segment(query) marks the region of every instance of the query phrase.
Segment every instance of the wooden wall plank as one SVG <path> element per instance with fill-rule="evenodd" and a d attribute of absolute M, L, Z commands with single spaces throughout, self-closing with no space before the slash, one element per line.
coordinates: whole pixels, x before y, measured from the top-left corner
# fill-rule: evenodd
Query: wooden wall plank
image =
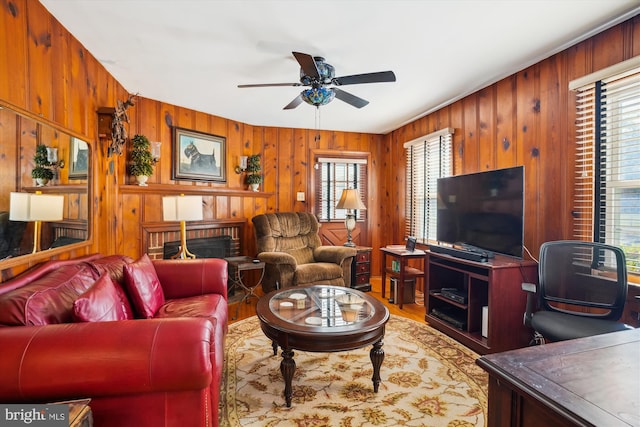
<path fill-rule="evenodd" d="M 496 142 L 495 133 L 496 129 L 495 122 L 495 85 L 481 90 L 478 94 L 478 160 L 479 170 L 488 170 L 495 169 L 496 161 Z"/>
<path fill-rule="evenodd" d="M 28 54 L 29 110 L 48 118 L 52 117 L 52 96 L 53 92 L 51 79 L 52 77 L 52 58 L 51 49 L 52 37 L 50 25 L 51 16 L 46 13 L 43 9 L 38 7 L 31 9 L 33 3 L 29 3 L 29 13 L 27 21 L 28 39 Z"/>
<path fill-rule="evenodd" d="M 12 104 L 26 109 L 27 105 L 28 70 L 27 63 L 28 50 L 26 37 L 21 36 L 27 34 L 27 19 L 26 0 L 0 0 L 2 11 L 0 18 L 0 98 Z"/>

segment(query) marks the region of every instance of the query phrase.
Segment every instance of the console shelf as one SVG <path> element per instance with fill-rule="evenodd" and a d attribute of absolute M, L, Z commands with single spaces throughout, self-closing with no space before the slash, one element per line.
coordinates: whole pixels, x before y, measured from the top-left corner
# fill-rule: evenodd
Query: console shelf
<path fill-rule="evenodd" d="M 537 282 L 537 263 L 509 257 L 497 256 L 486 262 L 471 261 L 454 257 L 450 255 L 427 251 L 425 271 L 425 319 L 430 325 L 457 340 L 480 354 L 499 352 L 526 346 L 531 338 L 531 332 L 523 324 L 523 317 L 526 307 L 526 293 L 521 290 L 521 282 Z M 454 288 L 461 295 L 466 297 L 466 301 L 456 301 L 441 294 L 442 288 Z M 487 336 L 483 337 L 482 332 L 483 310 L 484 306 L 488 307 Z"/>

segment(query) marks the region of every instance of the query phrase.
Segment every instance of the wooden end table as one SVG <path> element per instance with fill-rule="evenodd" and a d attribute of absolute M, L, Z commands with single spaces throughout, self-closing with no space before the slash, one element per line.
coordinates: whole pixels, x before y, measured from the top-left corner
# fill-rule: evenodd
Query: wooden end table
<path fill-rule="evenodd" d="M 416 249 L 412 251 L 407 250 L 400 247 L 396 248 L 384 247 L 379 249 L 382 254 L 381 267 L 382 285 L 381 296 L 385 299 L 386 278 L 387 274 L 398 279 L 396 292 L 398 296 L 396 303 L 398 304 L 400 310 L 403 308 L 403 300 L 405 280 L 411 278 L 420 278 L 424 279 L 424 269 L 426 253 L 422 250 Z M 395 271 L 387 266 L 387 256 L 399 261 L 399 270 Z M 407 263 L 411 259 L 416 259 L 421 260 L 423 268 L 422 270 L 407 266 Z"/>
<path fill-rule="evenodd" d="M 279 345 L 282 350 L 282 359 L 280 368 L 285 384 L 284 394 L 287 408 L 291 406 L 292 394 L 292 380 L 295 372 L 294 349 L 311 352 L 332 352 L 354 350 L 373 343 L 370 355 L 373 367 L 372 379 L 374 392 L 378 391 L 380 380 L 380 368 L 384 359 L 384 352 L 382 348 L 385 326 L 389 318 L 389 311 L 380 301 L 364 293 L 351 288 L 326 285 L 312 285 L 275 290 L 259 299 L 256 310 L 262 330 L 272 342 L 274 355 Z"/>

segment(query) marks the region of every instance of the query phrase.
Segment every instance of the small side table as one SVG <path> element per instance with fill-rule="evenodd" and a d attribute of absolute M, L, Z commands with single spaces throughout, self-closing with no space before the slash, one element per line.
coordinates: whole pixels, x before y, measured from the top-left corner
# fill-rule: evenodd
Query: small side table
<path fill-rule="evenodd" d="M 424 280 L 425 274 L 424 269 L 426 253 L 422 250 L 416 249 L 412 252 L 405 249 L 384 247 L 380 249 L 382 256 L 381 268 L 382 284 L 381 294 L 383 299 L 385 298 L 386 278 L 387 274 L 398 279 L 396 292 L 398 297 L 396 302 L 401 310 L 403 307 L 403 300 L 405 280 L 408 278 L 420 278 Z M 417 259 L 421 261 L 424 270 L 421 270 L 408 266 L 407 263 L 411 259 Z M 399 270 L 395 271 L 387 266 L 387 256 L 399 262 Z"/>
<path fill-rule="evenodd" d="M 240 306 L 244 301 L 248 302 L 251 297 L 260 298 L 255 293 L 255 289 L 260 286 L 264 277 L 265 269 L 265 263 L 259 261 L 247 256 L 238 256 L 225 258 L 228 264 L 229 280 L 234 286 L 240 288 L 244 293 L 243 297 L 237 306 L 235 316 L 231 319 L 235 320 L 238 316 Z M 244 279 L 244 272 L 249 271 L 255 271 L 260 270 L 260 278 L 252 285 L 245 284 Z"/>

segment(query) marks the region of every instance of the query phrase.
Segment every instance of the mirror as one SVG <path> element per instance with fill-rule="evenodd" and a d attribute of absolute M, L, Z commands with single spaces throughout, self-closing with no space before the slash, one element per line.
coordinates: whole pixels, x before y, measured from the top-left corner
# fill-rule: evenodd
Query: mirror
<path fill-rule="evenodd" d="M 90 155 L 90 144 L 45 122 L 20 113 L 0 103 L 0 263 L 33 253 L 35 245 L 43 250 L 86 241 L 89 237 L 89 210 L 88 171 Z M 28 220 L 24 213 L 18 214 L 16 199 L 11 213 L 11 193 L 40 193 L 44 195 L 57 196 L 57 200 L 62 200 L 62 214 L 39 222 Z M 31 212 L 35 211 L 35 203 L 29 206 Z M 40 145 L 46 148 L 37 152 Z M 38 168 L 39 172 L 31 173 Z"/>

